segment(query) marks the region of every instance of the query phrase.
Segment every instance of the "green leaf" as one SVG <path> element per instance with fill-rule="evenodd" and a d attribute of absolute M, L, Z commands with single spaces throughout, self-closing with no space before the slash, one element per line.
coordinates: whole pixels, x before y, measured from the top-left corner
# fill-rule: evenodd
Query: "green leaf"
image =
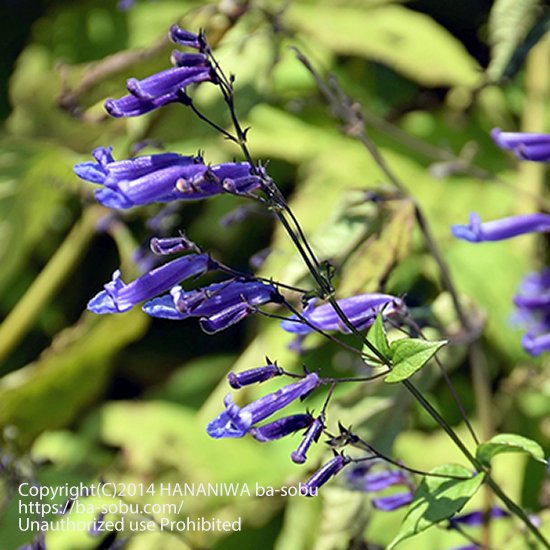
<path fill-rule="evenodd" d="M 0 383 L 0 428 L 10 425 L 17 429 L 17 443 L 23 447 L 28 445 L 45 430 L 66 427 L 77 419 L 105 390 L 114 362 L 114 358 L 121 348 L 142 336 L 149 323 L 149 318 L 138 309 L 121 315 L 96 316 L 87 312 L 79 323 L 59 333 L 48 350 L 37 361 L 3 377 Z"/>
<path fill-rule="evenodd" d="M 474 478 L 468 469 L 460 465 L 446 464 L 434 468 L 430 473 L 469 478 L 464 480 L 449 478 L 426 476 L 420 484 L 411 503 L 398 533 L 388 547 L 388 550 L 395 548 L 398 543 L 419 533 L 459 512 L 472 496 L 476 493 L 483 481 L 483 474 L 477 474 Z"/>
<path fill-rule="evenodd" d="M 382 210 L 381 217 L 386 218 L 386 213 L 389 220 L 377 231 L 376 240 L 369 238 L 362 243 L 345 264 L 339 286 L 339 292 L 343 296 L 378 291 L 382 286 L 393 268 L 406 257 L 410 250 L 415 220 L 414 207 L 410 201 L 399 201 L 393 209 L 387 207 Z"/>
<path fill-rule="evenodd" d="M 548 30 L 549 16 L 548 11 L 542 12 L 540 0 L 496 0 L 491 10 L 488 23 L 489 39 L 491 46 L 491 61 L 487 70 L 487 74 L 492 81 L 498 81 L 504 77 L 511 77 L 519 68 L 529 50 Z"/>
<path fill-rule="evenodd" d="M 351 8 L 325 3 L 305 5 L 293 2 L 284 16 L 309 40 L 317 39 L 320 44 L 331 49 L 337 54 L 362 56 L 375 61 L 384 63 L 400 73 L 415 81 L 428 86 L 453 86 L 457 85 L 474 86 L 479 79 L 477 63 L 468 53 L 462 44 L 441 26 L 428 16 L 398 5 L 387 5 L 372 9 Z"/>
<path fill-rule="evenodd" d="M 520 435 L 503 433 L 496 435 L 487 442 L 481 444 L 476 451 L 476 457 L 483 463 L 488 465 L 493 457 L 498 454 L 517 452 L 523 452 L 529 454 L 536 460 L 545 464 L 547 463 L 543 448 L 536 442 Z"/>
<path fill-rule="evenodd" d="M 383 315 L 379 314 L 376 318 L 374 323 L 369 330 L 367 335 L 367 339 L 375 348 L 386 356 L 390 356 L 390 347 L 387 338 L 383 322 Z M 365 346 L 362 351 L 368 353 L 369 349 Z"/>
<path fill-rule="evenodd" d="M 3 267 L 0 273 L 0 288 L 6 293 L 5 288 L 20 278 L 26 261 L 31 253 L 38 254 L 37 248 L 44 246 L 44 235 L 55 237 L 71 223 L 71 215 L 65 205 L 66 200 L 81 188 L 72 170 L 73 153 L 63 147 L 20 138 L 7 138 L 0 141 L 0 149 L 2 153 L 2 173 L 0 177 L 0 234 L 2 238 L 0 242 L 0 260 Z"/>
<path fill-rule="evenodd" d="M 392 360 L 394 365 L 392 372 L 385 377 L 385 382 L 390 383 L 400 382 L 410 377 L 427 363 L 439 349 L 447 343 L 446 341 L 429 341 L 418 339 L 402 339 L 392 343 L 390 347 Z"/>
<path fill-rule="evenodd" d="M 319 498 L 312 499 L 298 498 L 292 498 L 288 500 L 284 509 L 284 519 L 273 550 L 284 550 L 290 548 L 297 550 L 307 550 L 314 547 L 315 539 L 318 532 L 318 527 L 321 523 L 322 519 L 321 512 L 322 511 L 323 499 Z"/>

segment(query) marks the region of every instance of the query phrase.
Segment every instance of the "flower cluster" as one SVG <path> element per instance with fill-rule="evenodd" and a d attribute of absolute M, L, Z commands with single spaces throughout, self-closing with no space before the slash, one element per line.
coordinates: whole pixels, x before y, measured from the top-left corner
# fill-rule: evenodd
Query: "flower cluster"
<path fill-rule="evenodd" d="M 206 165 L 200 156 L 184 156 L 174 153 L 166 153 L 142 156 L 122 161 L 114 161 L 111 148 L 100 147 L 94 150 L 93 155 L 96 161 L 77 164 L 73 169 L 81 179 L 104 186 L 95 192 L 95 197 L 101 204 L 114 209 L 126 209 L 137 206 L 181 200 L 198 200 L 224 193 L 247 195 L 261 186 L 261 181 L 259 177 L 251 174 L 251 166 L 247 163 L 227 163 L 211 166 Z"/>
<path fill-rule="evenodd" d="M 173 287 L 170 294 L 162 296 L 148 302 L 142 308 L 149 316 L 175 320 L 182 320 L 191 317 L 200 317 L 200 325 L 206 333 L 214 333 L 224 329 L 238 322 L 257 310 L 257 306 L 269 303 L 282 303 L 284 299 L 273 285 L 249 279 L 232 279 L 219 283 L 215 283 L 205 287 L 186 292 L 179 286 Z"/>
<path fill-rule="evenodd" d="M 527 330 L 522 339 L 522 345 L 527 352 L 534 356 L 550 350 L 550 272 L 548 268 L 540 273 L 532 273 L 525 277 L 514 300 L 518 312 L 517 317 Z M 482 223 L 477 213 L 470 213 L 469 225 L 454 225 L 451 229 L 454 236 L 461 239 L 476 243 L 487 241 L 498 241 L 529 233 L 550 233 L 550 215 L 542 213 L 525 214 Z M 491 135 L 499 147 L 513 151 L 518 158 L 525 160 L 550 162 L 550 135 L 522 133 L 503 132 L 499 129 L 494 129 Z"/>
<path fill-rule="evenodd" d="M 185 292 L 178 283 L 202 275 L 208 271 L 217 269 L 220 265 L 205 253 L 183 256 L 154 269 L 128 284 L 121 280 L 120 270 L 116 270 L 111 281 L 104 285 L 104 289 L 88 302 L 88 309 L 97 314 L 124 313 L 145 300 L 142 310 L 153 317 L 177 320 L 198 317 L 201 326 L 206 333 L 213 333 L 226 329 L 258 310 L 257 306 L 269 303 L 281 303 L 284 299 L 273 285 L 259 281 L 243 278 L 235 278 Z M 172 250 L 178 250 L 175 238 L 159 239 L 154 238 L 151 248 L 165 252 L 167 247 Z M 161 294 L 169 290 L 168 294 Z"/>
<path fill-rule="evenodd" d="M 314 331 L 349 333 L 352 326 L 359 332 L 371 326 L 379 314 L 386 318 L 404 313 L 404 301 L 394 296 L 377 293 L 351 296 L 319 305 L 311 299 L 300 314 L 292 307 L 280 290 L 284 285 L 238 272 L 215 260 L 183 235 L 179 237 L 151 238 L 150 249 L 157 256 L 186 253 L 152 269 L 127 284 L 123 281 L 119 270 L 115 271 L 112 278 L 88 304 L 88 309 L 97 314 L 124 313 L 140 303 L 144 312 L 153 317 L 175 320 L 198 318 L 201 328 L 208 333 L 215 333 L 234 325 L 267 303 L 287 307 L 295 314 L 282 321 L 281 326 L 300 340 Z M 125 160 L 114 160 L 111 147 L 99 147 L 93 151 L 94 160 L 77 164 L 73 169 L 81 179 L 100 186 L 94 191 L 97 201 L 108 208 L 122 210 L 157 203 L 175 203 L 186 200 L 199 200 L 222 194 L 230 194 L 253 199 L 280 207 L 280 203 L 269 203 L 277 195 L 263 165 L 253 166 L 247 153 L 248 161 L 208 165 L 200 155 L 188 156 L 170 152 L 138 156 Z M 230 387 L 237 389 L 284 375 L 295 380 L 278 390 L 242 407 L 234 403 L 230 395 L 225 397 L 225 410 L 208 424 L 207 431 L 212 438 L 239 438 L 249 435 L 259 442 L 273 441 L 301 431 L 303 435 L 290 457 L 295 464 L 304 464 L 311 448 L 326 431 L 325 414 L 335 384 L 334 380 L 321 378 L 317 373 L 307 372 L 303 375 L 289 374 L 270 361 L 264 366 L 228 376 Z M 105 102 L 106 111 L 113 117 L 138 117 L 174 101 L 189 106 L 204 120 L 209 120 L 197 111 L 188 92 L 188 86 L 209 82 L 219 86 L 226 100 L 232 92 L 232 80 L 223 75 L 203 35 L 191 33 L 174 25 L 169 32 L 172 42 L 196 50 L 193 54 L 174 51 L 171 58 L 173 67 L 141 80 L 132 78 L 127 81 L 128 94 L 118 99 L 110 99 Z M 334 455 L 300 489 L 304 495 L 316 494 L 317 489 L 354 459 L 334 450 L 338 445 L 331 445 Z M 332 385 L 320 414 L 306 412 L 270 419 L 293 402 L 304 399 L 319 387 L 328 384 Z M 230 276 L 224 280 L 189 289 L 181 288 L 208 272 L 220 272 Z M 239 141 L 216 124 L 209 123 L 229 138 Z M 235 126 L 236 135 L 242 136 L 246 132 Z M 311 293 L 293 289 L 307 296 Z"/>
<path fill-rule="evenodd" d="M 268 394 L 241 408 L 233 403 L 230 393 L 224 399 L 226 409 L 207 425 L 207 433 L 214 438 L 241 438 L 248 434 L 261 443 L 271 441 L 305 430 L 301 442 L 291 456 L 294 463 L 303 464 L 306 460 L 306 454 L 313 443 L 317 442 L 324 428 L 324 411 L 315 418 L 309 413 L 285 416 L 265 424 L 258 424 L 297 400 L 303 400 L 320 386 L 327 383 L 315 373 L 308 373 L 298 381 L 285 386 L 273 393 Z M 264 382 L 272 378 L 286 374 L 283 369 L 268 361 L 267 365 L 238 373 L 229 373 L 228 380 L 231 387 L 237 389 L 256 383 Z M 301 495 L 314 496 L 318 488 L 339 472 L 351 459 L 341 454 L 336 454 L 334 458 L 318 469 L 307 482 L 301 485 Z"/>
<path fill-rule="evenodd" d="M 108 99 L 105 103 L 106 110 L 112 117 L 130 117 L 142 115 L 171 103 L 177 102 L 186 104 L 189 100 L 186 90 L 188 86 L 208 81 L 214 82 L 214 75 L 207 54 L 207 45 L 203 36 L 188 32 L 175 25 L 170 32 L 170 39 L 178 45 L 198 50 L 198 53 L 184 54 L 177 50 L 173 52 L 172 61 L 174 67 L 155 74 L 142 80 L 132 78 L 127 81 L 127 89 L 129 94 L 117 99 Z"/>
<path fill-rule="evenodd" d="M 273 393 L 266 395 L 241 409 L 233 402 L 229 393 L 224 400 L 226 408 L 221 414 L 208 424 L 207 429 L 208 434 L 214 438 L 238 438 L 243 437 L 253 428 L 252 436 L 259 435 L 259 440 L 267 442 L 272 434 L 271 439 L 278 439 L 308 426 L 313 420 L 310 415 L 302 415 L 308 418 L 288 417 L 282 422 L 272 423 L 266 427 L 255 427 L 256 424 L 271 416 L 297 399 L 303 399 L 323 383 L 316 373 L 310 373 L 299 381 L 287 385 Z M 232 375 L 233 385 L 237 379 L 240 386 L 249 384 L 266 379 L 267 373 L 273 376 L 280 374 L 275 365 L 268 365 L 264 367 Z"/>

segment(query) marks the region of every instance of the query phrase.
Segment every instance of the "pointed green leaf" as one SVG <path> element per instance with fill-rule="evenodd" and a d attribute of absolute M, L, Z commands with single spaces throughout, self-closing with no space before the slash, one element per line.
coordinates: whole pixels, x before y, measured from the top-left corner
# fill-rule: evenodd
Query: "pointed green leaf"
<path fill-rule="evenodd" d="M 399 5 L 384 5 L 372 10 L 327 3 L 303 4 L 294 1 L 285 13 L 285 19 L 311 41 L 315 39 L 323 46 L 338 54 L 359 56 L 386 64 L 394 70 L 423 85 L 434 86 L 475 85 L 479 79 L 479 67 L 461 43 L 432 18 Z"/>
<path fill-rule="evenodd" d="M 398 543 L 417 534 L 442 521 L 451 517 L 462 509 L 467 502 L 477 491 L 483 480 L 483 474 L 477 474 L 474 478 L 468 469 L 460 465 L 446 464 L 434 468 L 430 473 L 469 478 L 463 480 L 452 478 L 426 476 L 419 486 L 411 503 L 398 533 L 388 547 L 388 550 L 395 548 Z"/>
<path fill-rule="evenodd" d="M 367 336 L 367 340 L 379 351 L 389 358 L 390 355 L 390 347 L 387 338 L 383 322 L 383 317 L 380 313 L 376 318 L 374 323 L 369 330 Z M 365 346 L 362 352 L 369 353 L 369 349 Z"/>
<path fill-rule="evenodd" d="M 498 454 L 516 452 L 523 452 L 528 454 L 538 461 L 546 464 L 546 462 L 543 448 L 536 442 L 532 440 L 519 435 L 505 433 L 496 435 L 487 442 L 481 444 L 476 451 L 476 456 L 483 464 L 489 464 L 492 458 Z"/>
<path fill-rule="evenodd" d="M 429 341 L 418 339 L 402 339 L 390 344 L 391 355 L 394 366 L 391 373 L 383 380 L 388 383 L 393 383 L 400 382 L 410 377 L 427 363 L 439 349 L 447 343 L 446 341 Z"/>
<path fill-rule="evenodd" d="M 487 70 L 487 74 L 492 81 L 498 81 L 503 78 L 513 76 L 518 70 L 530 49 L 548 31 L 549 21 L 548 11 L 542 11 L 542 2 L 538 0 L 496 0 L 491 10 L 488 23 L 489 39 L 491 46 L 491 61 Z"/>

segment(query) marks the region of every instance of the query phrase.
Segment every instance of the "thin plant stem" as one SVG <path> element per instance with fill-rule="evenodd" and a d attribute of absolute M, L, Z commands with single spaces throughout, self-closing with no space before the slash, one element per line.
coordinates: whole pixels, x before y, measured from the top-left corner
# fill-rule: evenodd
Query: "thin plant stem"
<path fill-rule="evenodd" d="M 467 539 L 471 543 L 475 545 L 476 549 L 481 550 L 491 550 L 491 548 L 485 544 L 471 536 L 463 527 L 457 524 L 452 524 L 452 529 L 459 533 Z"/>
<path fill-rule="evenodd" d="M 411 473 L 428 477 L 433 477 L 459 480 L 463 481 L 471 479 L 471 477 L 460 476 L 430 472 L 425 471 L 408 466 L 382 453 L 365 441 L 355 435 L 354 440 L 351 445 L 368 451 L 375 455 L 384 461 Z"/>
<path fill-rule="evenodd" d="M 4 360 L 25 335 L 47 303 L 59 289 L 70 273 L 74 270 L 96 232 L 96 224 L 100 217 L 106 211 L 101 207 L 95 205 L 86 209 L 81 218 L 73 227 L 60 246 L 11 312 L 7 316 L 0 326 L 0 361 Z"/>
<path fill-rule="evenodd" d="M 296 218 L 292 214 L 291 218 L 297 228 L 297 235 L 282 212 L 281 205 L 287 213 L 291 210 L 274 184 L 267 176 L 263 176 L 266 185 L 264 189 L 273 200 L 273 207 L 285 230 L 297 248 L 312 276 L 318 285 L 322 296 L 326 297 L 343 323 L 354 335 L 358 336 L 364 345 L 391 370 L 392 364 L 390 360 L 361 334 L 346 316 L 334 298 L 332 286 L 320 273 L 319 263 L 309 245 L 303 246 L 302 241 L 308 243 Z M 447 422 L 422 394 L 410 380 L 403 380 L 403 385 L 442 428 L 478 472 L 484 472 L 488 485 L 498 488 L 495 492 L 515 515 L 520 518 L 543 545 L 550 550 L 550 544 L 531 521 L 525 512 L 505 495 L 480 462 L 474 457 L 458 435 Z M 227 80 L 223 76 L 219 87 L 230 112 L 231 119 L 238 138 L 238 143 L 244 156 L 255 174 L 262 175 L 255 165 L 246 143 L 246 131 L 242 130 L 235 109 L 232 83 L 226 84 Z M 356 116 L 348 122 L 352 123 L 347 133 L 353 136 L 359 131 L 360 140 L 369 151 L 373 150 L 375 159 L 387 174 L 391 182 L 395 178 L 376 148 L 367 138 L 361 125 L 363 120 Z M 448 271 L 438 249 L 434 246 L 433 255 L 444 266 L 442 277 L 451 285 L 448 289 L 460 311 L 460 304 L 450 277 L 444 278 Z M 306 60 L 306 64 L 319 83 L 327 88 Z M 434 242 L 428 231 L 427 247 Z M 336 106 L 345 105 L 340 96 Z M 421 219 L 427 228 L 426 220 L 421 215 Z M 402 188 L 401 183 L 397 179 L 397 187 Z"/>
<path fill-rule="evenodd" d="M 447 265 L 432 234 L 429 224 L 418 202 L 409 194 L 407 189 L 391 169 L 373 141 L 367 137 L 360 105 L 352 102 L 342 91 L 335 78 L 330 79 L 328 86 L 303 55 L 297 50 L 298 58 L 312 75 L 322 93 L 336 115 L 344 124 L 344 133 L 356 139 L 362 144 L 391 183 L 413 203 L 416 221 L 431 255 L 437 263 L 443 285 L 449 293 L 456 313 L 464 330 L 469 334 L 473 329 L 463 309 Z M 482 428 L 484 439 L 490 438 L 493 432 L 493 426 L 491 408 L 491 391 L 485 362 L 479 342 L 475 340 L 468 347 L 469 362 L 472 376 L 477 414 Z M 478 444 L 478 439 L 469 421 L 450 379 L 443 368 L 441 369 L 446 383 L 473 438 Z M 491 497 L 488 493 L 485 498 L 484 513 L 486 520 L 483 541 L 488 544 L 490 540 L 489 529 Z"/>
<path fill-rule="evenodd" d="M 464 421 L 476 445 L 479 445 L 480 441 L 470 421 L 469 420 L 463 405 L 458 395 L 454 386 L 451 382 L 450 378 L 444 366 L 437 356 L 434 357 L 435 361 L 444 379 L 454 401 L 459 410 Z M 421 329 L 409 314 L 403 321 L 410 326 L 421 338 L 426 339 Z"/>

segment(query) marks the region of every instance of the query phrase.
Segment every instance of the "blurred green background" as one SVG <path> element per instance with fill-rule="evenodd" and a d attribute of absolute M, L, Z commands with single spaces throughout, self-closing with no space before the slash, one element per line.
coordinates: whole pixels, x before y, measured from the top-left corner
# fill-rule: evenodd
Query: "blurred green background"
<path fill-rule="evenodd" d="M 200 149 L 209 163 L 224 162 L 238 156 L 238 151 L 183 107 L 174 104 L 139 119 L 108 120 L 101 106 L 105 98 L 123 96 L 125 78 L 141 78 L 169 66 L 168 27 L 176 21 L 193 32 L 204 27 L 223 67 L 236 74 L 237 109 L 249 132 L 250 149 L 256 158 L 269 161 L 268 171 L 284 192 L 320 257 L 336 264 L 338 296 L 381 290 L 403 296 L 430 338 L 450 337 L 452 343 L 441 355 L 474 425 L 477 411 L 463 334 L 433 258 L 427 252 L 407 199 L 378 204 L 364 200 L 365 189 L 386 191 L 389 182 L 359 143 L 345 134 L 327 110 L 314 81 L 289 47 L 298 46 L 322 74 L 333 73 L 346 93 L 362 104 L 368 134 L 423 209 L 468 313 L 484 325 L 480 340 L 491 389 L 494 431 L 520 433 L 550 447 L 548 360 L 529 358 L 520 347 L 521 329 L 513 324 L 512 297 L 523 274 L 547 264 L 546 242 L 533 237 L 476 246 L 453 240 L 448 226 L 465 222 L 473 209 L 485 220 L 546 208 L 544 166 L 520 165 L 490 142 L 490 129 L 546 131 L 550 128 L 547 9 L 543 2 L 340 0 L 296 0 L 291 2 L 138 0 L 125 12 L 112 0 L 55 1 L 5 0 L 0 5 L 3 48 L 0 84 L 0 266 L 0 420 L 3 468 L 0 489 L 0 550 L 18 548 L 33 537 L 18 530 L 18 482 L 30 479 L 54 485 L 111 481 L 143 483 L 241 483 L 280 486 L 303 480 L 327 455 L 320 445 L 306 466 L 295 466 L 288 457 L 300 439 L 263 444 L 250 440 L 212 441 L 205 434 L 205 424 L 222 410 L 226 372 L 259 366 L 267 355 L 291 371 L 303 365 L 343 377 L 358 372 L 353 356 L 312 335 L 304 356 L 289 351 L 290 338 L 273 319 L 253 318 L 214 336 L 205 335 L 193 320 L 181 323 L 149 319 L 138 309 L 119 316 L 96 317 L 84 309 L 120 265 L 127 281 L 140 274 L 135 254 L 144 252 L 153 233 L 146 221 L 162 209 L 156 205 L 116 215 L 93 203 L 92 185 L 78 180 L 71 166 L 89 159 L 92 148 L 112 145 L 116 160 L 126 158 L 144 141 L 146 154 L 164 150 L 193 155 Z M 403 512 L 373 512 L 369 495 L 350 490 L 338 479 L 317 498 L 197 497 L 186 499 L 183 517 L 201 516 L 244 521 L 241 533 L 121 533 L 115 538 L 131 549 L 244 548 L 310 549 L 383 548 L 397 531 Z M 444 462 L 464 462 L 438 428 L 399 388 L 376 383 L 339 389 L 329 417 L 329 427 L 352 424 L 369 442 L 424 471 Z M 259 273 L 291 284 L 312 285 L 290 242 L 267 212 L 256 209 L 237 224 L 219 223 L 246 201 L 229 196 L 176 207 L 163 221 L 162 232 L 174 235 L 183 228 L 189 237 L 231 266 L 247 272 L 250 257 L 269 246 L 271 251 Z M 550 501 L 543 470 L 517 454 L 495 460 L 496 478 L 524 507 L 542 516 Z M 467 433 L 435 366 L 418 375 L 418 385 L 460 433 Z M 115 536 L 50 532 L 45 539 L 48 550 L 108 548 Z M 399 547 L 440 550 L 465 542 L 457 533 L 435 528 Z M 224 127 L 230 119 L 213 87 L 206 85 L 192 93 L 200 108 Z M 510 522 L 494 523 L 495 548 L 527 548 L 521 530 Z M 238 392 L 243 403 L 270 391 L 271 387 Z M 171 498 L 147 495 L 130 501 L 170 502 Z M 321 398 L 309 405 L 319 409 Z"/>

